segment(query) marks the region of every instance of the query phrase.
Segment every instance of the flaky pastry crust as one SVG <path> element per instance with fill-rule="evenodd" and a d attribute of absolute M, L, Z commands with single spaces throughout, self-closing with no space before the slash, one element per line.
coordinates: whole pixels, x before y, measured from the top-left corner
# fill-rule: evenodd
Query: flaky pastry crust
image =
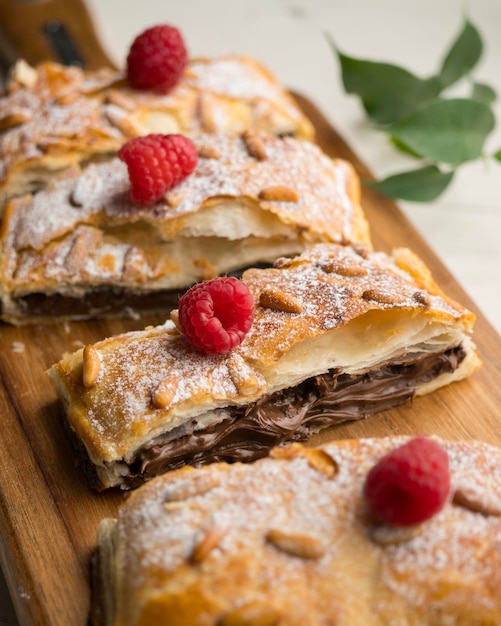
<path fill-rule="evenodd" d="M 272 456 L 252 464 L 216 464 L 197 469 L 189 467 L 166 474 L 134 492 L 118 512 L 118 519 L 104 519 L 100 525 L 93 594 L 93 626 L 217 625 L 222 626 L 298 626 L 324 624 L 335 626 L 384 626 L 406 624 L 414 626 L 495 626 L 501 622 L 501 450 L 481 442 L 441 442 L 449 456 L 452 487 L 450 499 L 439 514 L 415 527 L 399 528 L 379 524 L 368 511 L 362 492 L 367 471 L 387 452 L 408 440 L 402 437 L 331 442 L 320 448 L 305 448 L 298 444 L 274 449 Z"/>
<path fill-rule="evenodd" d="M 9 202 L 5 211 L 0 241 L 2 319 L 14 323 L 90 318 L 105 315 L 127 315 L 132 308 L 137 314 L 169 310 L 157 293 L 173 291 L 177 304 L 178 292 L 197 281 L 264 262 L 269 263 L 286 254 L 296 254 L 317 241 L 370 244 L 369 228 L 360 205 L 360 184 L 354 169 L 347 161 L 329 158 L 313 143 L 248 131 L 242 135 L 200 134 L 193 138 L 200 156 L 195 171 L 184 181 L 168 191 L 164 199 L 150 208 L 133 205 L 128 198 L 130 186 L 126 165 L 117 158 L 105 163 L 91 165 L 82 172 L 79 168 L 68 170 L 52 181 L 47 189 Z M 108 295 L 95 302 L 93 297 L 107 291 Z"/>
<path fill-rule="evenodd" d="M 255 300 L 254 322 L 242 345 L 223 355 L 204 355 L 191 346 L 169 320 L 164 325 L 112 337 L 67 356 L 49 370 L 66 410 L 67 425 L 96 472 L 98 489 L 120 484 L 125 487 L 140 449 L 160 438 L 198 440 L 206 428 L 225 421 L 230 416 L 282 391 L 297 388 L 305 381 L 329 372 L 357 378 L 388 366 L 395 377 L 404 379 L 404 395 L 393 402 L 400 403 L 471 374 L 480 364 L 470 338 L 475 316 L 441 292 L 420 260 L 407 249 L 397 249 L 392 257 L 380 252 L 332 244 L 319 244 L 294 259 L 280 259 L 274 268 L 244 272 L 243 278 Z M 360 395 L 374 394 L 363 412 L 324 420 L 317 429 L 339 421 L 362 418 L 377 410 L 378 390 L 365 383 Z M 429 357 L 438 358 L 429 372 L 405 380 L 405 364 Z M 460 349 L 461 357 L 454 366 L 436 369 L 444 353 Z M 278 441 L 306 437 L 299 424 L 281 434 Z M 245 449 L 253 424 L 242 434 L 241 447 Z M 258 453 L 266 454 L 269 442 Z M 86 374 L 93 380 L 85 385 Z"/>
<path fill-rule="evenodd" d="M 34 69 L 21 61 L 15 68 L 7 89 L 7 94 L 0 102 L 0 206 L 10 197 L 43 187 L 55 173 L 72 165 L 101 160 L 114 154 L 122 144 L 133 137 L 153 132 L 193 134 L 203 132 L 242 132 L 250 128 L 257 130 L 309 139 L 313 138 L 313 127 L 290 95 L 266 69 L 254 59 L 240 56 L 227 56 L 215 59 L 199 58 L 190 60 L 182 78 L 173 90 L 166 95 L 134 90 L 128 86 L 123 72 L 105 68 L 91 72 L 46 61 Z"/>

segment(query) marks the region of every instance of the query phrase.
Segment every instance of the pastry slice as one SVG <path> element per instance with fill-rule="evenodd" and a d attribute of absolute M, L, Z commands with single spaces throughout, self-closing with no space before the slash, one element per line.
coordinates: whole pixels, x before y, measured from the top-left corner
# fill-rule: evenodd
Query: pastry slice
<path fill-rule="evenodd" d="M 241 278 L 253 295 L 255 307 L 253 324 L 241 344 L 230 352 L 213 356 L 194 349 L 172 322 L 112 337 L 64 357 L 49 370 L 65 409 L 65 424 L 90 483 L 99 490 L 118 485 L 124 489 L 134 487 L 158 474 L 186 464 L 202 464 L 215 461 L 249 461 L 266 455 L 272 447 L 286 441 L 307 439 L 312 432 L 348 420 L 357 420 L 402 403 L 471 374 L 480 364 L 470 337 L 475 315 L 440 292 L 423 263 L 408 249 L 397 249 L 391 257 L 383 253 L 333 244 L 317 244 L 297 258 L 278 260 L 275 268 L 247 270 Z"/>
<path fill-rule="evenodd" d="M 289 94 L 265 68 L 253 59 L 239 56 L 225 56 L 218 59 L 190 59 L 181 81 L 166 95 L 132 89 L 127 85 L 124 72 L 108 69 L 92 72 L 48 62 L 33 68 L 22 62 L 16 64 L 5 96 L 0 101 L 0 207 L 8 197 L 44 187 L 55 173 L 72 165 L 112 157 L 121 145 L 133 137 L 154 132 L 191 134 L 203 132 L 242 132 L 250 128 L 257 130 L 309 139 L 313 138 L 313 127 Z"/>
<path fill-rule="evenodd" d="M 360 187 L 357 175 L 348 161 L 330 159 L 313 143 L 261 133 L 247 132 L 242 135 L 197 135 L 194 139 L 199 155 L 196 169 L 188 178 L 168 191 L 164 199 L 152 206 L 135 206 L 129 199 L 130 183 L 126 165 L 117 158 L 104 163 L 91 165 L 82 172 L 77 168 L 65 171 L 42 192 L 11 200 L 6 209 L 0 239 L 0 273 L 1 319 L 15 324 L 89 318 L 108 315 L 123 316 L 168 311 L 177 305 L 179 291 L 198 281 L 258 264 L 272 262 L 281 256 L 297 254 L 316 241 L 370 244 L 368 225 L 360 206 Z"/>
<path fill-rule="evenodd" d="M 100 525 L 94 563 L 92 626 L 142 626 L 200 624 L 207 626 L 257 625 L 296 626 L 327 624 L 338 626 L 387 626 L 391 625 L 436 626 L 493 626 L 501 623 L 501 450 L 482 442 L 437 442 L 448 456 L 451 492 L 440 512 L 415 525 L 403 527 L 380 523 L 367 506 L 363 488 L 369 471 L 388 453 L 409 441 L 400 437 L 337 441 L 319 448 L 303 448 L 300 444 L 274 449 L 272 456 L 252 464 L 216 464 L 201 468 L 184 468 L 158 478 L 131 494 L 119 511 L 117 519 L 104 519 Z"/>

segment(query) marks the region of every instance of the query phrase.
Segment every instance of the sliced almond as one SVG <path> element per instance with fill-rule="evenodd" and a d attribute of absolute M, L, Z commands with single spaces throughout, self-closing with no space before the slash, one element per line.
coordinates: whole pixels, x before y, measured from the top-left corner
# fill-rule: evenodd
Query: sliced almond
<path fill-rule="evenodd" d="M 265 288 L 260 294 L 259 299 L 259 305 L 264 308 L 268 308 L 289 313 L 300 313 L 303 311 L 304 307 L 303 303 L 296 298 L 281 291 L 269 288 Z"/>
<path fill-rule="evenodd" d="M 229 612 L 221 618 L 217 626 L 276 626 L 280 623 L 281 615 L 279 611 L 266 602 L 255 601 L 250 603 L 245 604 Z"/>
<path fill-rule="evenodd" d="M 264 383 L 248 365 L 242 360 L 230 359 L 228 363 L 228 373 L 239 394 L 246 396 L 250 396 L 256 394 L 263 385 Z"/>
<path fill-rule="evenodd" d="M 200 540 L 196 543 L 190 559 L 193 563 L 199 563 L 207 557 L 212 550 L 218 546 L 226 533 L 228 529 L 220 527 L 220 528 L 213 527 L 203 532 Z"/>
<path fill-rule="evenodd" d="M 424 306 L 429 307 L 431 303 L 430 298 L 430 297 L 427 292 L 423 291 L 416 291 L 413 295 L 413 297 L 414 301 Z"/>
<path fill-rule="evenodd" d="M 200 94 L 198 101 L 197 112 L 202 130 L 213 134 L 216 130 L 215 116 L 216 118 L 214 97 L 209 93 L 202 91 Z"/>
<path fill-rule="evenodd" d="M 395 527 L 387 525 L 379 525 L 373 527 L 370 532 L 370 537 L 374 542 L 385 546 L 403 543 L 411 540 L 420 535 L 423 531 L 422 525 L 418 525 L 407 527 Z"/>
<path fill-rule="evenodd" d="M 246 131 L 242 136 L 246 149 L 249 155 L 257 160 L 262 161 L 267 159 L 267 152 L 265 144 L 261 138 L 257 136 L 254 132 L 250 131 Z"/>
<path fill-rule="evenodd" d="M 290 555 L 299 557 L 305 559 L 315 559 L 319 558 L 325 554 L 325 544 L 317 537 L 303 533 L 295 533 L 278 529 L 270 529 L 266 536 L 267 541 L 280 550 Z"/>
<path fill-rule="evenodd" d="M 383 304 L 395 304 L 397 301 L 394 293 L 386 292 L 386 291 L 374 288 L 364 290 L 362 297 L 364 300 L 377 302 Z"/>
<path fill-rule="evenodd" d="M 178 187 L 174 187 L 166 192 L 164 198 L 169 207 L 176 208 L 186 199 L 187 195 L 186 191 Z"/>
<path fill-rule="evenodd" d="M 23 59 L 19 59 L 12 68 L 10 80 L 11 80 L 29 89 L 34 87 L 38 79 L 38 71 Z"/>
<path fill-rule="evenodd" d="M 14 112 L 6 115 L 0 119 L 0 131 L 7 130 L 23 124 L 31 120 L 31 115 L 27 113 L 19 112 Z"/>
<path fill-rule="evenodd" d="M 327 273 L 335 273 L 341 276 L 350 277 L 359 277 L 366 276 L 368 272 L 366 268 L 361 265 L 355 264 L 357 263 L 342 262 L 335 260 L 331 260 L 321 265 L 322 270 Z"/>
<path fill-rule="evenodd" d="M 175 309 L 170 312 L 170 319 L 174 324 L 176 328 L 177 331 L 182 334 L 182 330 L 179 321 L 179 309 Z"/>
<path fill-rule="evenodd" d="M 338 465 L 335 459 L 331 457 L 328 453 L 321 449 L 309 448 L 305 448 L 304 453 L 309 465 L 316 470 L 330 478 L 336 475 L 339 470 Z"/>
<path fill-rule="evenodd" d="M 176 392 L 178 384 L 178 379 L 174 376 L 168 376 L 160 382 L 153 392 L 152 397 L 153 405 L 159 409 L 166 409 L 171 404 Z"/>
<path fill-rule="evenodd" d="M 83 383 L 86 388 L 92 388 L 96 383 L 99 375 L 101 364 L 101 360 L 98 352 L 93 345 L 87 344 L 83 350 Z"/>
<path fill-rule="evenodd" d="M 292 443 L 287 445 L 282 446 L 278 446 L 274 448 L 270 451 L 270 456 L 277 459 L 286 460 L 291 460 L 299 457 L 304 455 L 304 445 L 297 443 Z"/>
<path fill-rule="evenodd" d="M 109 122 L 123 134 L 127 138 L 133 138 L 137 136 L 141 133 L 141 129 L 130 119 L 120 107 L 108 106 L 105 110 L 105 115 Z"/>
<path fill-rule="evenodd" d="M 81 98 L 81 93 L 77 91 L 73 91 L 71 92 L 65 93 L 59 96 L 56 100 L 56 104 L 63 106 L 68 106 L 72 104 Z"/>
<path fill-rule="evenodd" d="M 471 489 L 466 489 L 459 487 L 455 490 L 453 497 L 453 503 L 474 512 L 482 514 L 486 516 L 501 516 L 501 501 L 492 495 L 482 496 L 478 491 Z"/>
<path fill-rule="evenodd" d="M 299 194 L 296 189 L 286 186 L 274 186 L 263 189 L 259 192 L 258 197 L 261 200 L 267 201 L 284 202 L 299 202 Z"/>
<path fill-rule="evenodd" d="M 106 95 L 105 102 L 115 105 L 127 111 L 131 112 L 136 109 L 136 105 L 133 100 L 126 95 L 120 91 L 115 89 L 110 89 Z"/>
<path fill-rule="evenodd" d="M 198 148 L 198 155 L 200 158 L 211 159 L 219 159 L 221 156 L 220 152 L 213 146 L 205 144 Z"/>

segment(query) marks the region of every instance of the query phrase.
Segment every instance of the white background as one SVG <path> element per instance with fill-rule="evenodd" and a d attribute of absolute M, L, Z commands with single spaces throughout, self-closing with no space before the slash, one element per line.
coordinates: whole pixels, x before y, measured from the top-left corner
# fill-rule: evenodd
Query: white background
<path fill-rule="evenodd" d="M 445 52 L 462 27 L 464 9 L 479 30 L 485 43 L 484 55 L 474 78 L 489 83 L 501 95 L 501 0 L 472 0 L 468 3 L 457 0 L 297 0 L 88 0 L 103 43 L 116 65 L 122 66 L 132 39 L 146 27 L 159 23 L 171 23 L 182 30 L 191 56 L 213 56 L 232 53 L 250 55 L 260 60 L 287 86 L 312 99 L 377 177 L 412 168 L 404 157 L 390 148 L 385 137 L 370 128 L 357 100 L 343 92 L 338 65 L 324 35 L 328 32 L 342 51 L 351 56 L 400 64 L 419 76 L 426 77 L 436 71 Z M 403 210 L 495 327 L 501 333 L 501 165 L 489 159 L 462 167 L 452 185 L 440 199 L 430 204 L 399 203 Z M 0 625 L 16 623 L 7 593 L 0 577 Z M 501 149 L 501 126 L 490 137 L 487 153 Z M 495 106 L 496 117 L 501 125 L 501 106 L 499 102 Z"/>

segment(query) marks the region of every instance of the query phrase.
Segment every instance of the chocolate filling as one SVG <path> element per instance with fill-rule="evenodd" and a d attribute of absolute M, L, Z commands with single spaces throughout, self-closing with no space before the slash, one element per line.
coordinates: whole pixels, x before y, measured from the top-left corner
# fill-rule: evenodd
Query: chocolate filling
<path fill-rule="evenodd" d="M 442 374 L 455 371 L 466 355 L 461 345 L 442 352 L 397 360 L 359 375 L 342 374 L 337 369 L 308 379 L 298 386 L 273 393 L 248 406 L 229 408 L 230 417 L 214 425 L 174 439 L 172 433 L 157 437 L 139 450 L 129 467 L 130 475 L 124 478 L 126 487 L 135 487 L 159 474 L 187 464 L 199 465 L 220 461 L 251 461 L 265 456 L 273 446 L 285 442 L 306 440 L 311 434 L 325 427 L 351 420 L 358 420 L 406 402 L 414 396 L 416 386 L 434 379 Z"/>
<path fill-rule="evenodd" d="M 147 315 L 167 312 L 178 306 L 180 296 L 185 292 L 187 288 L 171 289 L 160 289 L 135 293 L 130 288 L 104 285 L 86 291 L 83 296 L 77 289 L 75 295 L 57 292 L 51 293 L 35 292 L 13 297 L 17 310 L 17 318 L 55 318 L 76 319 L 81 318 L 115 316 L 121 317 L 126 316 L 132 311 L 136 312 L 141 315 Z M 240 278 L 245 268 L 228 272 L 225 275 L 233 275 Z M 263 262 L 253 264 L 253 268 L 260 268 L 271 267 L 270 263 Z"/>
<path fill-rule="evenodd" d="M 41 292 L 36 292 L 15 298 L 15 302 L 18 308 L 19 316 L 28 318 L 33 317 L 52 318 L 72 318 L 102 316 L 111 315 L 120 316 L 129 311 L 136 311 L 143 315 L 152 314 L 170 310 L 178 305 L 180 290 L 160 290 L 135 294 L 126 289 L 102 287 L 93 289 L 83 296 L 79 295 L 71 296 L 60 293 L 45 294 Z"/>

